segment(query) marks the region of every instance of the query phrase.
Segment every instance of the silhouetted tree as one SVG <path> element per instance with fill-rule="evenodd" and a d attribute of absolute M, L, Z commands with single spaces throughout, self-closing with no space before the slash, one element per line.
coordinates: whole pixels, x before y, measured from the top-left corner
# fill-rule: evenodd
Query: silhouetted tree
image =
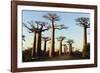
<path fill-rule="evenodd" d="M 75 42 L 71 39 L 67 40 L 69 41 L 65 41 L 68 43 L 69 47 L 69 55 L 73 54 L 72 53 L 72 44 Z"/>
<path fill-rule="evenodd" d="M 36 51 L 38 51 L 37 55 L 40 56 L 41 56 L 41 35 L 43 31 L 44 33 L 44 31 L 49 29 L 48 27 L 44 28 L 46 26 L 47 26 L 48 23 L 43 22 L 39 21 L 34 22 L 38 25 L 38 29 L 37 33 L 38 33 L 37 46 L 38 44 L 37 48 L 38 50 Z M 39 28 L 39 26 L 40 26 L 40 27 Z"/>
<path fill-rule="evenodd" d="M 44 41 L 44 55 L 46 53 L 46 49 L 47 41 L 51 40 L 50 39 L 49 37 L 42 37 L 42 38 Z"/>
<path fill-rule="evenodd" d="M 62 53 L 62 41 L 67 37 L 61 36 L 56 39 L 60 42 L 59 54 L 60 56 Z"/>
<path fill-rule="evenodd" d="M 86 53 L 86 48 L 87 50 L 86 46 L 87 48 L 87 28 L 90 28 L 90 25 L 89 18 L 85 17 L 80 17 L 76 19 L 76 22 L 78 22 L 78 25 L 82 26 L 84 29 L 84 39 L 83 52 L 83 57 L 85 57 Z"/>
<path fill-rule="evenodd" d="M 23 23 L 25 27 L 30 30 L 30 33 L 33 33 L 34 32 L 34 42 L 33 41 L 32 56 L 41 56 L 41 33 L 44 32 L 46 30 L 50 29 L 47 27 L 47 23 L 46 22 L 42 22 L 42 21 L 35 21 L 35 22 L 31 21 L 31 22 L 28 22 L 31 25 L 31 27 L 28 27 L 25 23 Z M 37 26 L 33 25 L 36 24 Z M 45 26 L 46 26 L 46 27 Z M 45 27 L 45 28 L 44 27 Z"/>
<path fill-rule="evenodd" d="M 55 29 L 59 29 L 59 30 L 67 28 L 63 26 L 65 25 L 56 25 L 55 22 L 60 20 L 59 16 L 56 14 L 49 13 L 43 16 L 43 17 L 50 21 L 51 23 L 49 24 L 51 24 L 50 28 L 52 29 L 51 32 L 51 44 L 50 48 L 51 46 L 49 56 L 52 57 L 54 56 L 54 54 L 55 48 L 54 50 L 55 46 L 55 42 L 54 44 L 55 40 Z"/>
<path fill-rule="evenodd" d="M 86 57 L 84 58 L 90 58 L 90 43 L 88 43 L 87 46 L 86 53 Z"/>
<path fill-rule="evenodd" d="M 64 54 L 66 55 L 68 52 L 68 48 L 66 44 L 63 44 L 64 48 Z"/>

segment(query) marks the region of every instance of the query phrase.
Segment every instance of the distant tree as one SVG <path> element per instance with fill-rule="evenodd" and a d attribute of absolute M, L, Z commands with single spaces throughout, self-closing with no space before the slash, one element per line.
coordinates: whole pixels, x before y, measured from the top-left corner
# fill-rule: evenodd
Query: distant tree
<path fill-rule="evenodd" d="M 62 53 L 62 41 L 67 37 L 61 36 L 56 39 L 60 42 L 59 54 L 60 56 Z"/>
<path fill-rule="evenodd" d="M 68 48 L 66 44 L 63 44 L 64 48 L 64 54 L 66 55 L 68 51 Z"/>
<path fill-rule="evenodd" d="M 56 25 L 55 22 L 60 20 L 59 16 L 56 14 L 49 13 L 43 16 L 43 17 L 51 22 L 50 24 L 51 24 L 50 28 L 52 29 L 51 32 L 51 46 L 49 56 L 51 57 L 55 56 L 54 55 L 55 50 L 54 52 L 55 49 L 55 42 L 54 44 L 55 40 L 55 29 L 59 29 L 59 30 L 68 28 L 63 25 Z"/>
<path fill-rule="evenodd" d="M 82 26 L 84 29 L 84 39 L 83 52 L 83 57 L 85 57 L 87 48 L 86 49 L 87 45 L 87 28 L 90 28 L 90 23 L 89 18 L 85 17 L 80 17 L 76 19 L 76 22 L 78 22 L 78 25 Z"/>
<path fill-rule="evenodd" d="M 46 52 L 47 41 L 51 40 L 50 39 L 49 37 L 42 37 L 42 38 L 44 41 L 44 55 Z"/>
<path fill-rule="evenodd" d="M 69 53 L 71 56 L 72 52 L 72 44 L 75 42 L 71 39 L 67 40 L 69 41 L 65 41 L 68 43 L 69 47 Z"/>

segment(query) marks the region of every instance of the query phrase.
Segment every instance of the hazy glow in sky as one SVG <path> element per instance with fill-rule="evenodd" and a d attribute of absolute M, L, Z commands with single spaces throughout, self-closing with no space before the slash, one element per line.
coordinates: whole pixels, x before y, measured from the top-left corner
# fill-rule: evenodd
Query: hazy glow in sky
<path fill-rule="evenodd" d="M 23 10 L 22 13 L 22 21 L 28 25 L 26 26 L 30 26 L 27 22 L 32 20 L 33 21 L 44 21 L 50 23 L 48 19 L 47 21 L 44 17 L 43 19 L 43 15 L 47 14 L 48 13 L 54 13 L 58 15 L 60 19 L 60 21 L 57 21 L 56 24 L 63 24 L 68 27 L 68 29 L 58 30 L 55 31 L 55 44 L 56 50 L 59 49 L 59 43 L 56 39 L 56 37 L 63 36 L 67 37 L 66 38 L 66 39 L 65 41 L 69 39 L 73 39 L 75 43 L 74 42 L 73 47 L 75 47 L 77 49 L 82 50 L 83 44 L 83 27 L 80 26 L 76 24 L 75 18 L 76 19 L 79 17 L 86 17 L 90 18 L 90 14 L 88 13 L 69 12 L 58 12 L 48 11 L 50 12 L 46 11 L 41 11 L 27 10 Z M 29 30 L 25 27 L 23 25 L 23 34 L 26 36 L 25 39 L 27 41 L 23 42 L 23 46 L 25 50 L 26 49 L 30 47 L 31 48 L 33 43 L 34 35 L 34 33 L 30 33 L 28 32 Z M 48 31 L 46 31 L 42 33 L 42 35 L 47 37 L 48 35 L 50 38 L 51 33 L 50 30 Z M 87 36 L 87 40 L 89 43 L 89 28 L 88 31 Z M 47 46 L 48 48 L 50 43 L 48 42 L 47 42 Z M 42 49 L 43 47 L 43 42 L 42 44 Z M 65 43 L 64 40 L 63 43 Z"/>

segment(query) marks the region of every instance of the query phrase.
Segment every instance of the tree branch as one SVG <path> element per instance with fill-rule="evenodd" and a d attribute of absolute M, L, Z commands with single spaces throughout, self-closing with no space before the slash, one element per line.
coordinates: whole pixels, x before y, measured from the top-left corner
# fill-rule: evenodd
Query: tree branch
<path fill-rule="evenodd" d="M 31 22 L 26 22 L 29 24 L 31 24 L 29 25 L 33 28 L 32 29 L 36 27 L 33 25 L 34 23 L 32 20 Z"/>
<path fill-rule="evenodd" d="M 63 29 L 68 29 L 68 27 L 55 27 L 54 29 L 62 30 Z"/>
<path fill-rule="evenodd" d="M 41 31 L 44 31 L 48 30 L 50 29 L 46 28 Z"/>
<path fill-rule="evenodd" d="M 25 27 L 31 31 L 32 31 L 32 29 L 28 27 L 25 23 L 21 23 L 24 24 Z"/>

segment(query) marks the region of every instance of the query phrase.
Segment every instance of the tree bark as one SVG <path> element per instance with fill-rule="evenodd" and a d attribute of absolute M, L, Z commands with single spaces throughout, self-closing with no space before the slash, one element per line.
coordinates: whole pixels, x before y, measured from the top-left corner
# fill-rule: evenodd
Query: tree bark
<path fill-rule="evenodd" d="M 55 46 L 55 30 L 54 25 L 54 21 L 52 19 L 52 25 L 51 38 L 51 44 L 50 48 L 51 46 L 50 50 L 49 57 L 53 57 L 54 56 L 54 52 L 55 48 L 54 50 Z"/>
<path fill-rule="evenodd" d="M 46 52 L 46 40 L 44 40 L 44 56 Z"/>
<path fill-rule="evenodd" d="M 64 53 L 66 56 L 66 49 L 64 45 Z"/>
<path fill-rule="evenodd" d="M 67 49 L 64 45 L 64 55 L 68 54 L 67 53 Z"/>
<path fill-rule="evenodd" d="M 87 48 L 87 29 L 88 28 L 84 27 L 84 37 L 83 50 L 83 57 L 85 57 Z"/>
<path fill-rule="evenodd" d="M 36 54 L 35 52 L 36 46 L 36 31 L 34 34 L 34 38 L 32 51 L 32 56 L 33 58 Z"/>
<path fill-rule="evenodd" d="M 69 44 L 69 55 L 73 54 L 72 53 L 72 44 Z"/>
<path fill-rule="evenodd" d="M 41 49 L 41 31 L 39 31 L 38 34 L 38 43 L 37 52 L 37 56 L 42 56 Z"/>
<path fill-rule="evenodd" d="M 36 33 L 36 45 L 35 52 L 37 57 L 38 49 L 38 41 L 39 43 L 38 39 L 39 41 L 38 36 L 40 34 Z"/>
<path fill-rule="evenodd" d="M 62 53 L 62 41 L 60 41 L 60 44 L 59 55 L 63 54 Z"/>

